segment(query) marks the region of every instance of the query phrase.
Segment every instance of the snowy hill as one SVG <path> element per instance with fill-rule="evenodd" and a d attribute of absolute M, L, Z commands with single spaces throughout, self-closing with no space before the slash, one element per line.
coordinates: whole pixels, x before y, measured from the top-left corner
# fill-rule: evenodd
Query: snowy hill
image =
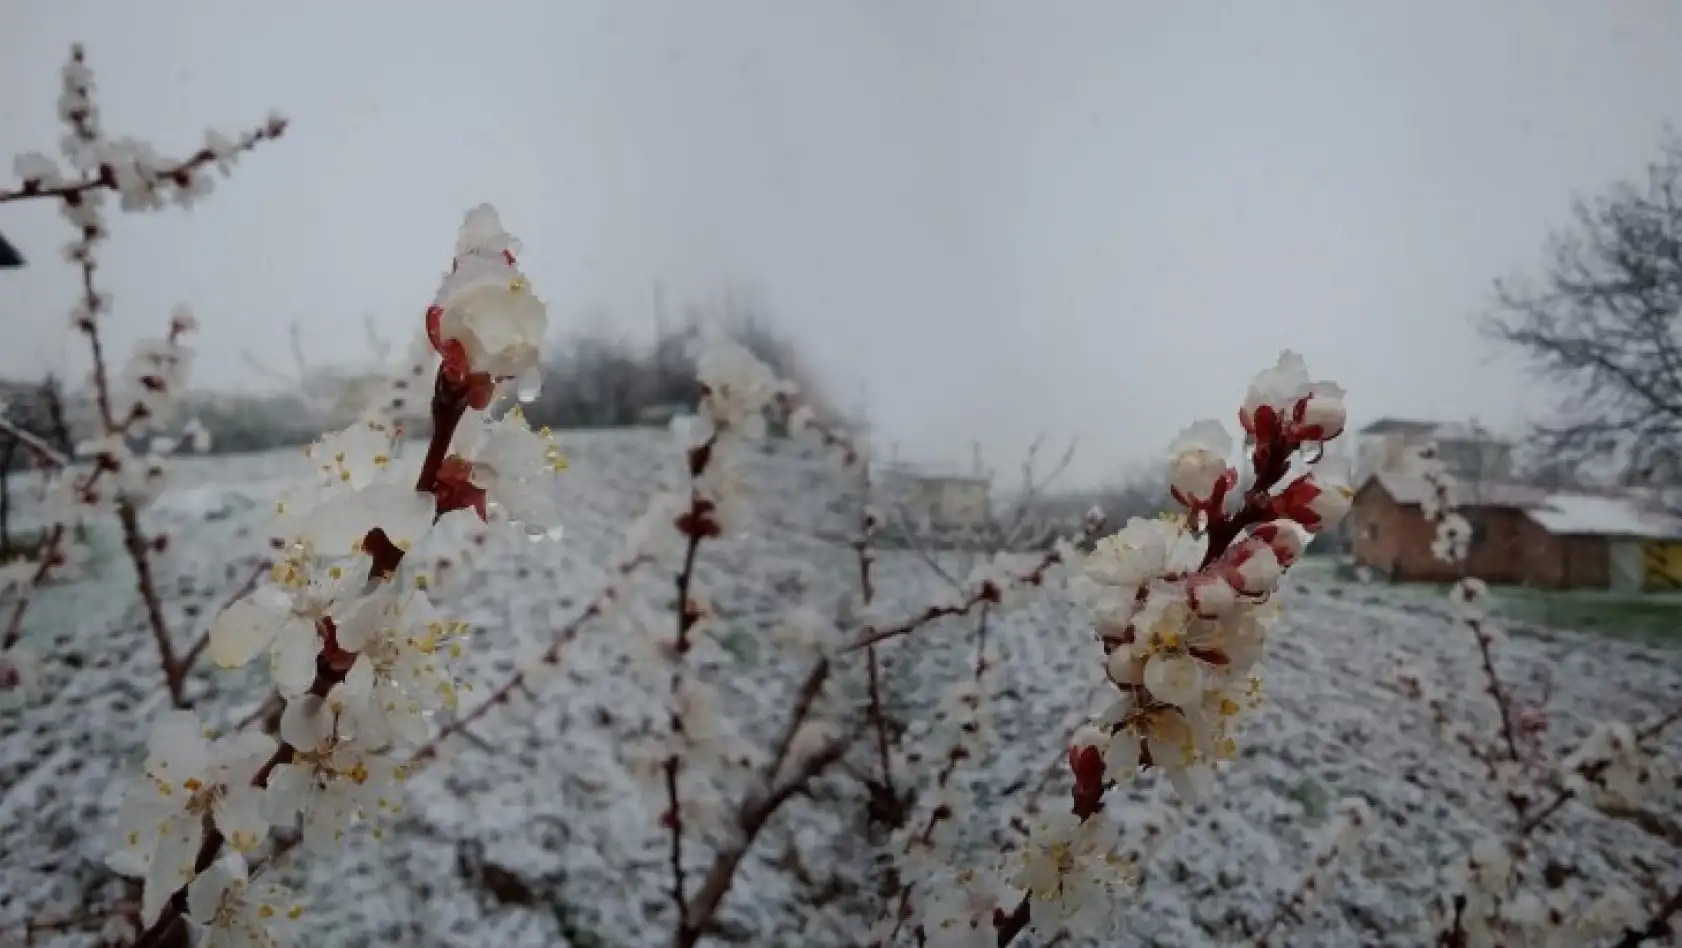
<path fill-rule="evenodd" d="M 1506 814 L 1461 756 L 1431 736 L 1424 714 L 1383 684 L 1394 655 L 1424 664 L 1465 717 L 1488 720 L 1470 639 L 1440 611 L 1318 579 L 1293 585 L 1263 668 L 1269 696 L 1217 790 L 1151 865 L 1114 945 L 1215 945 L 1241 941 L 1295 882 L 1326 812 L 1342 795 L 1366 795 L 1381 824 L 1292 945 L 1419 945 L 1413 926 L 1438 868 Z M 670 573 L 643 573 L 631 607 L 591 626 L 531 693 L 496 711 L 408 784 L 407 810 L 380 842 L 357 833 L 341 855 L 286 867 L 309 897 L 304 944 L 612 948 L 664 944 L 672 923 L 664 839 L 652 807 L 618 762 L 624 740 L 662 705 L 627 679 L 637 650 L 630 623 L 670 621 Z M 123 778 L 137 774 L 148 717 L 166 704 L 127 566 L 110 535 L 98 534 L 91 579 L 50 589 L 33 604 L 24 640 L 46 657 L 44 698 L 0 717 L 0 932 L 81 903 L 83 891 L 117 892 L 102 864 Z M 765 641 L 782 616 L 802 603 L 829 614 L 854 582 L 853 552 L 844 544 L 859 510 L 854 485 L 818 453 L 785 444 L 753 456 L 747 468 L 753 520 L 741 535 L 703 547 L 697 586 L 722 614 L 731 661 L 704 673 L 723 686 L 726 714 L 763 745 L 780 725 L 794 668 Z M 664 432 L 568 434 L 567 534 L 559 545 L 507 535 L 451 609 L 477 628 L 465 675 L 484 692 L 534 653 L 595 594 L 627 528 L 671 467 L 674 452 Z M 875 859 L 885 843 L 865 829 L 864 796 L 853 779 L 835 772 L 779 817 L 739 874 L 715 936 L 722 945 L 856 945 L 877 912 Z M 1054 595 L 994 622 L 990 633 L 1007 658 L 992 676 L 991 711 L 998 738 L 975 789 L 982 808 L 965 834 L 980 860 L 1011 802 L 1021 800 L 1055 758 L 1070 715 L 1083 711 L 1099 668 L 1089 631 Z M 288 453 L 188 461 L 147 521 L 173 535 L 163 574 L 176 639 L 190 642 L 265 550 L 262 526 L 278 492 L 305 469 L 300 455 Z M 1632 718 L 1682 692 L 1682 654 L 1564 633 L 1515 637 L 1503 652 L 1503 670 L 1524 688 L 1551 678 L 1554 738 L 1562 744 L 1597 719 Z M 969 673 L 973 620 L 955 620 L 888 650 L 890 704 L 911 719 L 927 719 L 945 684 Z M 1615 878 L 1636 879 L 1640 862 L 1670 866 L 1675 854 L 1636 827 L 1568 811 L 1548 845 Z M 915 554 L 883 552 L 877 571 L 889 614 L 909 613 L 945 590 Z M 199 668 L 192 688 L 231 724 L 264 698 L 262 672 Z M 1149 780 L 1128 796 L 1129 806 L 1157 806 L 1166 795 Z M 92 945 L 91 935 L 40 935 L 38 945 Z"/>

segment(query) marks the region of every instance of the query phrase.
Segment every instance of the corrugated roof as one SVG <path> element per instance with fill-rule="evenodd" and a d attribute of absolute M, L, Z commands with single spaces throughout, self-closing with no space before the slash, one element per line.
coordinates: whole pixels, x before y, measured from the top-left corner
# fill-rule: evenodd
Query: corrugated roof
<path fill-rule="evenodd" d="M 1550 494 L 1545 489 L 1523 484 L 1484 482 L 1462 482 L 1456 486 L 1453 495 L 1457 504 L 1470 507 L 1503 507 L 1525 509 L 1543 504 Z M 1368 480 L 1377 480 L 1385 491 L 1398 503 L 1406 505 L 1419 505 L 1432 493 L 1432 488 L 1423 478 L 1398 472 L 1378 472 Z"/>
<path fill-rule="evenodd" d="M 1398 432 L 1408 435 L 1417 435 L 1445 441 L 1470 441 L 1503 444 L 1508 444 L 1506 440 L 1475 424 L 1462 421 L 1441 422 L 1391 418 L 1382 418 L 1363 427 L 1360 433 L 1364 435 L 1378 435 Z"/>
<path fill-rule="evenodd" d="M 1551 534 L 1560 535 L 1626 537 L 1654 539 L 1682 539 L 1682 519 L 1645 505 L 1638 498 L 1587 494 L 1557 493 L 1549 496 L 1545 504 L 1526 511 L 1527 515 Z"/>
<path fill-rule="evenodd" d="M 1382 434 L 1394 431 L 1423 432 L 1430 431 L 1437 427 L 1437 423 L 1433 422 L 1390 418 L 1382 418 L 1362 428 L 1360 434 Z"/>

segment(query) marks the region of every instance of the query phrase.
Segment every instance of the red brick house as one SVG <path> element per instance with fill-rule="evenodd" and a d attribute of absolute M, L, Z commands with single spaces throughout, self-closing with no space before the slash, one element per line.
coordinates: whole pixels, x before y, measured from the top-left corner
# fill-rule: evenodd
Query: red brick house
<path fill-rule="evenodd" d="M 1466 571 L 1493 584 L 1525 585 L 1546 588 L 1609 588 L 1634 589 L 1666 584 L 1664 576 L 1655 575 L 1656 554 L 1682 541 L 1682 520 L 1653 508 L 1634 496 L 1552 492 L 1529 484 L 1462 484 L 1458 493 L 1459 511 L 1474 527 Z M 1421 478 L 1383 471 L 1368 478 L 1357 492 L 1347 521 L 1352 555 L 1357 562 L 1399 581 L 1449 581 L 1459 576 L 1459 567 L 1441 562 L 1430 551 L 1436 528 L 1423 516 L 1421 504 L 1430 490 Z"/>

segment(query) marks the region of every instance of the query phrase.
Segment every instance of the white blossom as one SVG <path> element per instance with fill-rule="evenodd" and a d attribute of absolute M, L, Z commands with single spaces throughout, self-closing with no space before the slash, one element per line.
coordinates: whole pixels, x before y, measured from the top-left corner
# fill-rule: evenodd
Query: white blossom
<path fill-rule="evenodd" d="M 714 430 L 734 432 L 750 439 L 762 436 L 765 429 L 764 412 L 780 392 L 786 391 L 771 369 L 749 350 L 718 331 L 709 329 L 703 337 L 696 365 L 697 378 L 703 386 L 702 413 Z"/>
<path fill-rule="evenodd" d="M 192 882 L 187 888 L 187 917 L 203 930 L 202 948 L 282 948 L 291 943 L 292 927 L 304 910 L 288 890 L 267 881 L 252 881 L 244 859 L 237 853 L 230 853 L 217 860 Z"/>
<path fill-rule="evenodd" d="M 483 413 L 475 413 L 464 419 L 456 437 L 457 452 L 470 461 L 473 484 L 485 490 L 488 501 L 505 509 L 510 519 L 527 527 L 529 533 L 557 535 L 561 524 L 561 506 L 554 490 L 555 476 L 567 469 L 568 462 L 549 431 L 535 431 L 527 424 L 522 411 L 517 408 L 497 420 Z"/>
<path fill-rule="evenodd" d="M 1168 458 L 1170 489 L 1189 502 L 1205 502 L 1211 498 L 1220 484 L 1236 479 L 1235 472 L 1229 476 L 1230 467 L 1228 461 L 1233 445 L 1232 438 L 1218 421 L 1206 419 L 1195 422 L 1181 431 L 1170 445 Z"/>
<path fill-rule="evenodd" d="M 312 694 L 288 700 L 280 721 L 280 738 L 295 749 L 292 760 L 275 766 L 266 785 L 265 804 L 271 822 L 288 823 L 302 817 L 304 847 L 320 852 L 336 846 L 351 823 L 399 812 L 398 782 L 402 775 L 400 768 L 378 750 L 339 733 L 336 716 L 328 702 Z"/>
<path fill-rule="evenodd" d="M 1203 541 L 1187 531 L 1182 523 L 1177 520 L 1132 518 L 1121 530 L 1098 541 L 1085 563 L 1085 574 L 1095 582 L 1134 591 L 1161 576 L 1194 571 L 1202 561 Z"/>
<path fill-rule="evenodd" d="M 212 741 L 197 716 L 188 711 L 169 711 L 156 723 L 149 742 L 144 775 L 129 785 L 117 820 L 122 846 L 111 858 L 112 866 L 127 874 L 145 876 L 142 915 L 148 924 L 155 920 L 166 899 L 192 879 L 207 817 L 235 851 L 250 852 L 266 837 L 269 824 L 262 809 L 260 795 L 251 782 L 277 748 L 272 738 L 256 732 L 241 732 Z"/>
<path fill-rule="evenodd" d="M 1127 883 L 1118 851 L 1120 844 L 1119 827 L 1102 812 L 1083 820 L 1072 813 L 1061 809 L 1045 813 L 1034 825 L 1024 846 L 1015 856 L 1011 884 L 1027 893 L 1034 901 L 1031 924 L 1035 931 L 1051 931 L 1080 915 L 1107 913 L 1117 890 Z"/>
<path fill-rule="evenodd" d="M 940 873 L 925 881 L 923 887 L 927 894 L 921 899 L 919 907 L 927 945 L 931 948 L 994 948 L 997 943 L 997 932 L 993 925 L 993 914 L 1001 905 L 1004 886 L 992 872 L 965 869 Z"/>
<path fill-rule="evenodd" d="M 1250 384 L 1240 411 L 1240 418 L 1245 431 L 1256 435 L 1258 414 L 1264 409 L 1271 415 L 1273 424 L 1281 424 L 1310 382 L 1306 365 L 1300 354 L 1286 349 L 1280 355 L 1275 365 L 1254 377 Z"/>
<path fill-rule="evenodd" d="M 220 667 L 241 667 L 265 651 L 269 653 L 272 675 L 283 694 L 298 695 L 309 689 L 316 673 L 316 658 L 324 646 L 322 630 L 326 621 L 343 630 L 351 617 L 368 615 L 360 609 L 367 578 L 367 565 L 351 568 L 336 564 L 322 565 L 304 557 L 293 556 L 276 565 L 270 575 L 275 584 L 262 586 L 250 595 L 229 605 L 215 620 L 209 634 L 209 655 Z"/>
<path fill-rule="evenodd" d="M 503 230 L 496 211 L 489 205 L 481 205 L 468 213 L 460 230 L 454 267 L 441 286 L 435 301 L 438 341 L 460 343 L 468 371 L 498 378 L 517 378 L 535 367 L 548 323 L 545 304 L 533 294 L 529 281 L 513 261 L 512 252 L 519 244 Z"/>

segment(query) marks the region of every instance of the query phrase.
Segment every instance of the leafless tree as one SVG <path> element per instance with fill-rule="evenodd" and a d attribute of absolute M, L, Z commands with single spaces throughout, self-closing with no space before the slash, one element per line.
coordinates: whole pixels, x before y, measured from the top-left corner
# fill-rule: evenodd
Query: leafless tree
<path fill-rule="evenodd" d="M 1672 135 L 1642 181 L 1619 183 L 1598 197 L 1576 203 L 1571 226 L 1553 235 L 1540 278 L 1498 282 L 1496 306 L 1483 325 L 1492 337 L 1521 351 L 1539 375 L 1556 385 L 1557 421 L 1539 428 L 1535 435 L 1545 453 L 1578 464 L 1610 461 L 1648 479 L 1672 481 L 1682 474 L 1682 351 L 1677 334 L 1677 312 L 1682 303 L 1682 138 Z"/>

